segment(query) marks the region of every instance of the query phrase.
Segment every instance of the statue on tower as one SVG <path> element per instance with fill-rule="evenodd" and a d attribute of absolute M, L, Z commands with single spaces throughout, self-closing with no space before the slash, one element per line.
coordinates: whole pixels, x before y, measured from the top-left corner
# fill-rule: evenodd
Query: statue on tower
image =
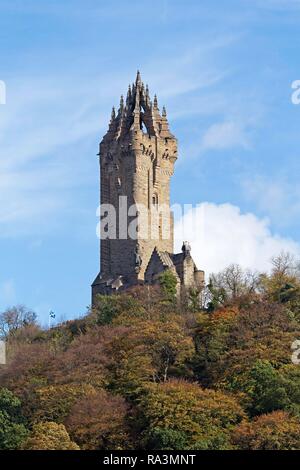
<path fill-rule="evenodd" d="M 188 241 L 184 241 L 182 246 L 182 250 L 184 257 L 190 256 L 191 248 L 191 247 Z"/>
<path fill-rule="evenodd" d="M 135 269 L 136 273 L 139 273 L 141 268 L 142 262 L 141 251 L 139 243 L 136 244 L 135 253 Z"/>

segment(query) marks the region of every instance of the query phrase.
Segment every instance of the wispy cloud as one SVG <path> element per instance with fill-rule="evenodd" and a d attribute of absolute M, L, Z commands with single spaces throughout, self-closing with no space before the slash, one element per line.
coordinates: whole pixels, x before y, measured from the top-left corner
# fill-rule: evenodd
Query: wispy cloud
<path fill-rule="evenodd" d="M 279 176 L 275 176 L 272 178 L 262 175 L 253 175 L 255 176 L 245 178 L 242 183 L 245 198 L 250 201 L 255 203 L 259 211 L 268 215 L 277 226 L 287 226 L 299 219 L 300 211 L 300 189 L 297 182 L 292 182 L 290 178 L 284 175 Z"/>
<path fill-rule="evenodd" d="M 239 123 L 229 121 L 211 125 L 207 130 L 203 136 L 202 141 L 202 148 L 205 150 L 216 149 L 220 150 L 230 148 L 238 147 L 249 148 L 249 139 L 246 132 Z"/>
<path fill-rule="evenodd" d="M 71 78 L 60 82 L 46 80 L 28 79 L 18 82 L 10 82 L 8 103 L 0 109 L 0 223 L 0 235 L 20 235 L 37 229 L 37 225 L 45 230 L 46 226 L 40 223 L 42 218 L 47 218 L 51 213 L 54 219 L 71 203 L 70 189 L 88 183 L 90 178 L 89 169 L 89 156 L 79 153 L 86 150 L 85 139 L 93 139 L 98 132 L 106 127 L 106 114 L 100 104 L 98 110 L 96 104 L 105 99 L 101 94 L 106 92 L 100 86 L 98 91 L 95 84 L 72 82 Z M 92 161 L 94 156 L 90 155 Z"/>
<path fill-rule="evenodd" d="M 7 305 L 14 303 L 16 298 L 16 294 L 14 281 L 11 278 L 0 283 L 0 292 L 1 304 L 9 306 Z"/>
<path fill-rule="evenodd" d="M 8 87 L 7 105 L 0 110 L 0 185 L 0 236 L 17 235 L 48 229 L 40 220 L 51 217 L 56 220 L 63 211 L 76 209 L 71 207 L 72 189 L 89 184 L 94 176 L 91 165 L 95 163 L 92 156 L 82 154 L 91 148 L 89 142 L 95 142 L 93 153 L 97 151 L 96 145 L 107 127 L 111 105 L 117 103 L 119 94 L 126 91 L 126 75 L 131 82 L 135 73 L 128 66 L 123 75 L 117 74 L 112 78 L 110 74 L 102 72 L 94 77 L 67 75 L 67 68 L 63 75 L 51 76 L 46 73 L 35 78 L 24 76 L 22 80 L 10 80 Z M 192 95 L 195 90 L 207 90 L 219 83 L 228 71 L 213 64 L 210 59 L 211 54 L 229 46 L 237 40 L 237 36 L 227 35 L 213 38 L 211 41 L 194 47 L 183 45 L 180 58 L 175 50 L 166 58 L 150 58 L 144 62 L 142 69 L 143 78 L 150 83 L 151 89 L 156 91 L 163 100 L 170 100 L 174 109 L 184 96 Z"/>

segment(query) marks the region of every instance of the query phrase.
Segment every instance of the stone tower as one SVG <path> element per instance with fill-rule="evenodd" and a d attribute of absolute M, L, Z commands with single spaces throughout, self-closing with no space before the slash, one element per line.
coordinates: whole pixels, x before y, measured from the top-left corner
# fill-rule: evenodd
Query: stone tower
<path fill-rule="evenodd" d="M 155 277 L 167 266 L 158 264 L 155 256 L 162 257 L 164 253 L 169 256 L 175 274 L 178 275 L 172 259 L 173 253 L 173 217 L 170 207 L 170 179 L 174 170 L 174 164 L 177 158 L 177 140 L 170 131 L 165 108 L 160 112 L 156 95 L 151 101 L 148 86 L 144 86 L 138 71 L 135 83 L 128 87 L 126 102 L 121 95 L 118 113 L 113 107 L 109 127 L 100 144 L 99 156 L 100 166 L 100 200 L 102 208 L 102 219 L 107 218 L 110 204 L 114 209 L 117 222 L 112 236 L 101 237 L 100 248 L 100 271 L 92 286 L 92 300 L 97 293 L 109 293 L 128 286 L 145 282 L 155 282 Z M 177 283 L 182 283 L 179 275 Z"/>

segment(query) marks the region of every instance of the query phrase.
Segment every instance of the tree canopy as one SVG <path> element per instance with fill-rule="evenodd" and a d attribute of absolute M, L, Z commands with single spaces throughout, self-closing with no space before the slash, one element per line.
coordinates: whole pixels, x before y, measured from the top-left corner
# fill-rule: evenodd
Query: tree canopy
<path fill-rule="evenodd" d="M 0 312 L 0 336 L 6 340 L 8 363 L 0 368 L 0 449 L 61 449 L 112 450 L 116 449 L 177 450 L 269 449 L 273 450 L 300 449 L 300 369 L 295 357 L 299 357 L 297 346 L 300 336 L 300 265 L 289 255 L 283 253 L 273 259 L 271 273 L 254 273 L 233 265 L 211 276 L 208 285 L 202 292 L 190 291 L 178 301 L 174 274 L 165 271 L 155 285 L 138 286 L 111 296 L 98 296 L 96 303 L 82 318 L 61 323 L 50 329 L 40 327 L 33 312 L 22 305 Z"/>

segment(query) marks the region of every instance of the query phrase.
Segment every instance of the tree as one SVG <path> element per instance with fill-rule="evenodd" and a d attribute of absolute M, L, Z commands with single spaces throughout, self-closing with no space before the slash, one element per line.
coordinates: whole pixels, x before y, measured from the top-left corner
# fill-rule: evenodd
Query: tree
<path fill-rule="evenodd" d="M 61 384 L 49 385 L 35 389 L 35 399 L 31 401 L 32 410 L 31 419 L 33 422 L 52 421 L 59 423 L 63 422 L 69 413 L 73 405 L 84 396 L 91 396 L 95 391 L 94 387 L 88 384 L 82 383 L 84 384 L 69 383 L 71 384 Z"/>
<path fill-rule="evenodd" d="M 23 447 L 24 450 L 79 450 L 78 445 L 74 442 L 72 442 L 68 434 L 64 425 L 53 422 L 42 422 L 34 425 L 31 433 L 27 440 L 24 442 Z"/>
<path fill-rule="evenodd" d="M 165 383 L 148 385 L 145 393 L 140 399 L 139 408 L 141 415 L 141 420 L 144 424 L 143 434 L 146 448 L 178 450 L 230 449 L 230 433 L 233 427 L 240 422 L 246 415 L 234 397 L 214 390 L 205 390 L 195 383 L 191 383 L 181 380 L 171 380 Z"/>
<path fill-rule="evenodd" d="M 259 277 L 258 273 L 247 270 L 243 270 L 238 264 L 232 264 L 220 272 L 211 275 L 208 287 L 211 293 L 211 300 L 208 306 L 208 310 L 212 311 L 218 307 L 224 305 L 228 305 L 236 303 L 241 305 L 245 304 L 247 305 L 256 296 L 259 284 Z"/>
<path fill-rule="evenodd" d="M 254 364 L 250 371 L 235 377 L 232 382 L 233 389 L 241 391 L 247 394 L 248 400 L 247 409 L 252 416 L 254 415 L 266 413 L 280 409 L 286 409 L 290 406 L 291 402 L 285 382 L 279 371 L 275 369 L 269 361 L 265 360 L 264 361 L 258 360 Z"/>
<path fill-rule="evenodd" d="M 135 317 L 143 316 L 145 310 L 141 303 L 135 298 L 127 294 L 118 294 L 110 296 L 102 295 L 98 294 L 96 297 L 96 301 L 92 311 L 92 315 L 95 319 L 96 325 L 106 325 L 112 323 L 113 319 L 124 313 L 131 316 L 137 316 Z"/>
<path fill-rule="evenodd" d="M 268 301 L 278 302 L 284 306 L 288 314 L 290 314 L 299 321 L 300 319 L 300 271 L 299 264 L 291 254 L 282 252 L 279 256 L 272 259 L 273 268 L 270 275 L 265 274 L 261 275 L 260 283 L 262 291 Z"/>
<path fill-rule="evenodd" d="M 229 349 L 230 334 L 237 320 L 239 312 L 237 309 L 227 307 L 222 309 L 217 310 L 212 314 L 202 313 L 196 317 L 196 324 L 194 330 L 195 353 L 193 361 L 193 366 L 194 372 L 198 379 L 204 384 L 208 386 L 213 384 L 219 377 L 221 369 Z"/>
<path fill-rule="evenodd" d="M 9 334 L 13 334 L 19 329 L 25 326 L 32 325 L 36 324 L 36 320 L 37 316 L 35 312 L 29 310 L 23 305 L 18 305 L 5 310 L 4 312 L 0 313 L 0 338 L 6 338 Z"/>
<path fill-rule="evenodd" d="M 286 364 L 280 368 L 278 372 L 280 373 L 281 378 L 282 382 L 282 386 L 285 390 L 288 397 L 289 401 L 288 405 L 286 406 L 286 410 L 291 412 L 299 417 L 300 417 L 300 369 L 298 365 L 290 364 Z"/>
<path fill-rule="evenodd" d="M 8 363 L 5 367 L 0 369 L 0 375 L 1 383 L 15 393 L 22 400 L 23 408 L 27 401 L 23 399 L 27 391 L 30 390 L 36 386 L 40 386 L 46 382 L 47 382 L 47 375 L 53 356 L 49 350 L 49 346 L 44 343 L 35 343 L 31 344 L 20 344 L 16 351 L 10 351 Z"/>
<path fill-rule="evenodd" d="M 55 355 L 47 373 L 48 381 L 62 384 L 75 383 L 80 384 L 85 383 L 97 387 L 102 387 L 105 382 L 105 367 L 109 360 L 105 352 L 106 344 L 111 338 L 110 327 L 101 327 L 93 325 L 93 327 L 88 328 L 85 334 L 78 335 L 64 351 L 59 351 L 57 354 L 58 361 Z"/>
<path fill-rule="evenodd" d="M 163 297 L 163 303 L 168 304 L 172 306 L 176 305 L 177 297 L 177 282 L 178 282 L 174 274 L 169 270 L 165 270 L 160 274 L 158 278 L 160 286 L 161 286 Z"/>
<path fill-rule="evenodd" d="M 85 334 L 79 335 L 74 338 L 70 345 L 63 350 L 60 348 L 52 348 L 52 337 L 45 336 L 43 339 L 36 342 L 22 344 L 18 344 L 16 349 L 12 350 L 9 348 L 9 359 L 5 368 L 0 368 L 0 380 L 6 387 L 12 390 L 21 398 L 26 395 L 26 403 L 29 398 L 28 394 L 38 388 L 52 384 L 85 383 L 96 387 L 104 385 L 105 377 L 105 367 L 108 361 L 105 351 L 106 342 L 111 340 L 111 332 L 105 327 L 98 327 L 94 325 L 93 328 L 88 329 Z"/>
<path fill-rule="evenodd" d="M 244 421 L 233 430 L 232 437 L 233 443 L 243 450 L 299 450 L 300 446 L 300 423 L 299 419 L 283 411 L 275 411 L 271 413 L 259 416 L 250 422 Z"/>
<path fill-rule="evenodd" d="M 300 273 L 299 267 L 299 261 L 297 262 L 295 258 L 291 253 L 282 251 L 278 256 L 273 257 L 271 261 L 273 266 L 272 273 L 273 276 L 281 277 L 283 280 L 287 276 L 299 277 Z"/>
<path fill-rule="evenodd" d="M 2 388 L 0 390 L 0 449 L 3 450 L 8 449 L 13 450 L 19 448 L 24 440 L 27 436 L 27 430 L 24 424 L 24 420 L 22 419 L 21 408 L 21 401 L 16 397 L 8 389 Z"/>
<path fill-rule="evenodd" d="M 180 450 L 185 449 L 188 444 L 188 437 L 187 433 L 182 431 L 178 430 L 171 429 L 167 427 L 161 427 L 150 427 L 146 434 L 146 443 L 147 447 L 151 449 L 162 450 Z"/>
<path fill-rule="evenodd" d="M 274 367 L 278 368 L 291 362 L 291 344 L 300 332 L 299 324 L 287 315 L 285 310 L 280 304 L 261 301 L 255 302 L 246 308 L 241 309 L 229 307 L 216 311 L 212 314 L 199 316 L 199 320 L 194 334 L 196 349 L 194 365 L 194 370 L 199 380 L 205 380 L 206 385 L 217 383 L 224 388 L 228 385 L 230 390 L 235 380 L 252 368 L 257 360 L 268 360 Z"/>
<path fill-rule="evenodd" d="M 229 267 L 210 287 L 211 308 L 198 310 L 198 291 L 186 292 L 187 302 L 177 303 L 172 276 L 166 272 L 163 284 L 136 286 L 123 293 L 111 296 L 102 296 L 96 308 L 82 319 L 63 323 L 48 331 L 40 328 L 33 322 L 10 316 L 2 317 L 6 323 L 7 364 L 0 369 L 0 382 L 7 390 L 0 389 L 0 448 L 65 449 L 73 448 L 110 450 L 131 448 L 180 450 L 213 449 L 290 449 L 299 447 L 298 439 L 300 414 L 300 368 L 291 362 L 292 345 L 300 336 L 298 309 L 300 277 L 297 265 L 286 256 L 275 260 L 272 273 L 260 275 L 258 286 L 256 275 L 247 273 L 236 266 Z"/>
<path fill-rule="evenodd" d="M 207 287 L 203 287 L 202 289 L 198 288 L 190 287 L 192 288 L 187 288 L 181 287 L 180 292 L 180 297 L 178 298 L 179 310 L 181 314 L 188 316 L 194 316 L 190 314 L 192 314 L 203 311 L 207 308 L 208 303 L 206 299 L 207 293 Z M 211 300 L 209 296 L 209 301 Z"/>
<path fill-rule="evenodd" d="M 90 450 L 127 449 L 130 444 L 130 439 L 127 422 L 128 407 L 122 397 L 111 395 L 103 389 L 81 398 L 72 408 L 65 422 L 66 427 L 75 441 L 79 444 L 81 449 L 86 450 Z"/>
<path fill-rule="evenodd" d="M 123 319 L 129 318 L 130 316 L 133 317 L 148 320 L 161 320 L 166 318 L 166 315 L 170 313 L 170 306 L 165 304 L 165 296 L 159 284 L 151 285 L 147 284 L 145 285 L 133 286 L 128 289 L 128 295 L 135 299 L 136 302 L 143 307 L 143 309 L 139 308 L 138 311 L 138 315 L 125 311 L 120 315 L 112 322 L 115 324 L 124 324 Z"/>
<path fill-rule="evenodd" d="M 189 311 L 193 312 L 197 312 L 202 308 L 204 307 L 203 300 L 203 298 L 201 290 L 195 288 L 191 288 L 188 290 L 187 297 L 187 303 L 186 307 Z"/>
<path fill-rule="evenodd" d="M 132 398 L 143 391 L 144 384 L 150 381 L 166 381 L 170 375 L 180 375 L 183 373 L 188 373 L 188 362 L 192 357 L 194 350 L 192 339 L 188 334 L 181 319 L 181 317 L 169 317 L 167 321 L 131 320 L 131 325 L 123 329 L 122 333 L 120 329 L 108 345 L 106 355 L 111 358 L 111 362 L 108 366 L 108 379 L 111 387 L 120 393 Z"/>
<path fill-rule="evenodd" d="M 155 370 L 154 377 L 156 381 L 167 381 L 170 373 L 177 371 L 179 373 L 182 368 L 187 372 L 185 366 L 187 361 L 192 357 L 194 350 L 192 339 L 185 328 L 183 322 L 178 318 L 174 317 L 165 322 L 144 322 L 144 328 L 141 339 L 145 347 L 145 351 L 151 358 Z"/>

